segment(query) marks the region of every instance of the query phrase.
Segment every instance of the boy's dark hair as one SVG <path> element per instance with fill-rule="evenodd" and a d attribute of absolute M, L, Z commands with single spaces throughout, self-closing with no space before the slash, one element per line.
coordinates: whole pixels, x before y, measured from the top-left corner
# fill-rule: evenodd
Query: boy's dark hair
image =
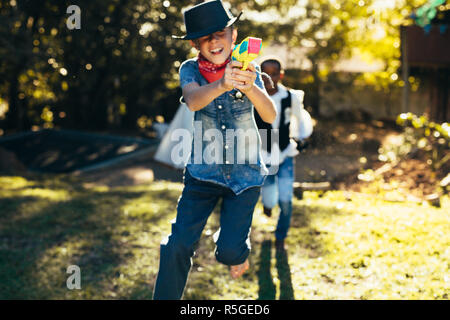
<path fill-rule="evenodd" d="M 277 65 L 280 72 L 283 70 L 282 64 L 280 60 L 274 57 L 271 57 L 266 59 L 261 62 L 261 69 L 265 63 L 273 63 Z"/>

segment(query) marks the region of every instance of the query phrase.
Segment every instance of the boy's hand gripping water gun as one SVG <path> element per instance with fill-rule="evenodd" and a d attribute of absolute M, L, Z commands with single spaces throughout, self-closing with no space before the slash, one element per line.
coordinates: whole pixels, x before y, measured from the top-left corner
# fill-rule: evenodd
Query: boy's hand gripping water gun
<path fill-rule="evenodd" d="M 255 59 L 259 55 L 262 45 L 262 39 L 253 37 L 246 37 L 240 44 L 235 46 L 232 53 L 232 60 L 237 60 L 243 64 L 242 70 L 246 70 L 250 62 Z"/>

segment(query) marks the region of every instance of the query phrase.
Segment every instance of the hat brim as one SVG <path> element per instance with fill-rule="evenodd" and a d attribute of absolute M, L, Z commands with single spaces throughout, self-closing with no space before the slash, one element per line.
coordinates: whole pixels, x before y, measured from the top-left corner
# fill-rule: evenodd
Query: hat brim
<path fill-rule="evenodd" d="M 241 16 L 243 12 L 240 12 L 237 16 L 229 20 L 227 24 L 224 26 L 216 26 L 203 30 L 202 31 L 184 35 L 185 36 L 180 36 L 172 35 L 172 38 L 177 39 L 186 40 L 190 40 L 197 39 L 204 36 L 208 35 L 221 30 L 232 25 L 237 21 L 238 21 Z"/>

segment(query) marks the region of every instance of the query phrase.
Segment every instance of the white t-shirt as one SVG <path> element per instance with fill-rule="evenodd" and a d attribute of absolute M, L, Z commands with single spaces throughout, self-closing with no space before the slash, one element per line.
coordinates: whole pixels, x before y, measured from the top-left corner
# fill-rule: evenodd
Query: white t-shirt
<path fill-rule="evenodd" d="M 282 164 L 286 157 L 294 157 L 299 153 L 297 149 L 297 143 L 292 138 L 300 139 L 300 132 L 299 127 L 301 116 L 301 110 L 304 108 L 303 103 L 304 92 L 301 90 L 296 90 L 290 89 L 291 95 L 291 108 L 285 108 L 285 119 L 286 123 L 290 121 L 290 137 L 291 137 L 289 145 L 281 152 L 277 143 L 272 144 L 271 153 L 270 153 L 265 150 L 262 150 L 262 157 L 265 163 L 269 165 L 277 165 Z M 274 95 L 270 96 L 274 102 L 277 109 L 277 115 L 272 125 L 272 129 L 278 129 L 280 125 L 281 113 L 281 101 L 288 96 L 287 88 L 281 84 L 277 84 L 278 90 Z"/>

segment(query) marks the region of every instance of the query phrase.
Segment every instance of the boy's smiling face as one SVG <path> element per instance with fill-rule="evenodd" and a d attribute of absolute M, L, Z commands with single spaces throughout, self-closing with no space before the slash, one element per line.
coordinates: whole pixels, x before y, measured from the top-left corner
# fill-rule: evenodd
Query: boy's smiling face
<path fill-rule="evenodd" d="M 216 32 L 212 34 L 190 41 L 191 45 L 201 52 L 201 53 L 206 59 L 212 63 L 219 65 L 224 63 L 228 58 L 234 45 L 237 38 L 237 30 L 233 28 L 229 27 L 222 30 Z"/>

